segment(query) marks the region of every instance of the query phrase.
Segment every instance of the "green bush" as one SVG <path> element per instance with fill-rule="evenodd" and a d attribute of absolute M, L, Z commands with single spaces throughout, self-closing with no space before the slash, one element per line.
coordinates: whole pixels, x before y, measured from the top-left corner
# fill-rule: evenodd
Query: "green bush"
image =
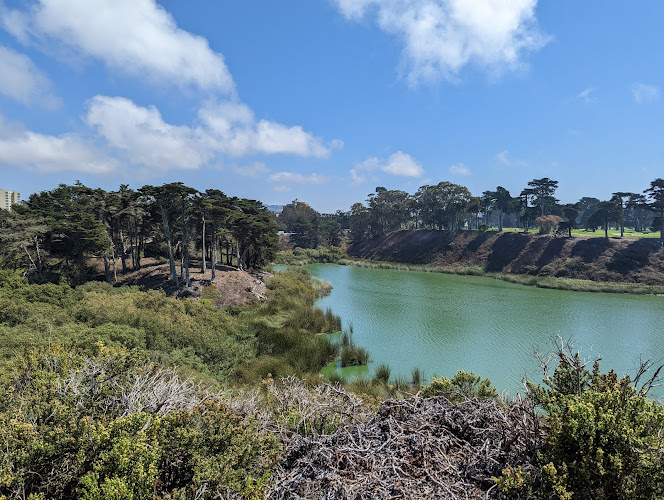
<path fill-rule="evenodd" d="M 423 396 L 427 397 L 442 396 L 453 402 L 462 402 L 471 399 L 476 399 L 483 400 L 496 398 L 498 395 L 496 390 L 492 385 L 490 379 L 481 377 L 471 372 L 461 370 L 455 373 L 452 379 L 445 377 L 434 377 L 430 385 L 423 388 L 421 392 Z"/>
<path fill-rule="evenodd" d="M 546 380 L 544 387 L 528 383 L 530 396 L 546 413 L 545 428 L 547 436 L 545 445 L 540 452 L 538 462 L 540 478 L 544 491 L 562 499 L 584 498 L 661 498 L 664 493 L 664 445 L 662 441 L 664 430 L 664 408 L 658 403 L 647 398 L 648 383 L 639 391 L 632 384 L 629 376 L 619 379 L 615 372 L 601 373 L 598 361 L 594 363 L 592 373 L 578 355 L 560 349 L 558 353 L 559 362 L 552 377 Z"/>
<path fill-rule="evenodd" d="M 231 494 L 262 496 L 266 480 L 280 453 L 280 446 L 272 435 L 258 431 L 257 424 L 234 412 L 216 396 L 202 392 L 190 382 L 179 380 L 173 372 L 164 372 L 157 366 L 146 364 L 143 356 L 124 350 L 110 349 L 98 343 L 97 353 L 92 356 L 57 345 L 28 352 L 6 364 L 0 376 L 0 432 L 4 449 L 0 461 L 0 497 L 50 498 L 125 499 L 147 499 L 156 497 L 197 498 L 227 497 Z M 147 384 L 137 387 L 136 380 L 148 380 Z M 157 402 L 151 401 L 155 394 L 163 394 Z M 178 389 L 169 393 L 162 392 L 167 387 Z"/>

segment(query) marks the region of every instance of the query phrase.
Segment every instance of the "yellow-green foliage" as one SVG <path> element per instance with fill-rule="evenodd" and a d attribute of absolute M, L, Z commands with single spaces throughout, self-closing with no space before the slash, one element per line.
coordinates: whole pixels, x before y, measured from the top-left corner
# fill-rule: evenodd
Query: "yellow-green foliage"
<path fill-rule="evenodd" d="M 278 273 L 267 283 L 269 301 L 239 316 L 245 323 L 247 329 L 256 332 L 259 358 L 243 364 L 239 370 L 240 380 L 248 382 L 258 382 L 270 374 L 277 378 L 295 374 L 316 373 L 336 357 L 338 347 L 318 333 L 330 333 L 341 329 L 340 319 L 329 311 L 325 312 L 313 306 L 318 293 L 309 272 L 302 268 L 292 268 L 286 271 Z"/>
<path fill-rule="evenodd" d="M 452 379 L 445 377 L 438 378 L 434 377 L 430 385 L 423 388 L 421 392 L 425 397 L 443 396 L 452 402 L 461 402 L 470 399 L 493 399 L 497 397 L 497 391 L 492 385 L 491 380 L 487 378 L 483 378 L 471 372 L 461 370 L 456 373 Z"/>
<path fill-rule="evenodd" d="M 280 447 L 273 436 L 260 432 L 256 424 L 235 413 L 218 397 L 200 392 L 184 380 L 171 385 L 180 389 L 163 397 L 157 406 L 130 406 L 126 401 L 129 396 L 149 398 L 159 381 L 160 368 L 145 363 L 140 354 L 124 350 L 110 349 L 98 343 L 94 356 L 59 346 L 30 351 L 6 364 L 0 376 L 0 438 L 3 445 L 0 460 L 0 497 L 17 498 L 41 495 L 45 498 L 128 499 L 145 499 L 169 495 L 173 498 L 201 498 L 226 497 L 232 492 L 259 496 L 280 453 Z M 152 376 L 153 386 L 137 387 L 135 381 L 142 376 Z"/>
<path fill-rule="evenodd" d="M 237 320 L 223 311 L 195 301 L 169 298 L 159 291 L 142 291 L 136 288 L 114 288 L 107 284 L 90 283 L 76 289 L 58 285 L 25 285 L 13 288 L 11 298 L 0 294 L 0 357 L 6 357 L 26 346 L 59 342 L 85 348 L 100 340 L 109 345 L 143 349 L 167 364 L 182 361 L 183 351 L 198 364 L 197 368 L 206 371 L 221 379 L 233 373 L 238 364 L 255 356 L 254 333 L 240 327 Z"/>
<path fill-rule="evenodd" d="M 337 350 L 327 340 L 314 334 L 336 331 L 341 328 L 340 319 L 328 311 L 324 312 L 312 306 L 320 291 L 306 270 L 294 269 L 279 274 L 268 283 L 269 297 L 266 303 L 226 312 L 203 300 L 199 301 L 170 298 L 160 291 L 143 291 L 133 287 L 114 288 L 104 283 L 88 283 L 76 289 L 59 285 L 30 285 L 15 273 L 3 272 L 0 276 L 0 359 L 5 359 L 30 346 L 47 346 L 55 342 L 87 350 L 99 340 L 110 346 L 141 350 L 162 364 L 196 371 L 223 382 L 239 374 L 243 380 L 257 381 L 264 377 L 268 365 L 279 369 L 273 375 L 280 376 L 317 372 L 335 356 Z M 256 356 L 271 356 L 271 359 L 256 361 Z M 219 293 L 215 289 L 206 293 L 213 298 Z"/>
<path fill-rule="evenodd" d="M 532 398 L 546 413 L 545 429 L 547 433 L 546 443 L 539 456 L 540 474 L 544 489 L 561 498 L 660 498 L 664 495 L 664 445 L 662 439 L 664 431 L 664 408 L 658 403 L 647 398 L 644 391 L 636 391 L 628 376 L 621 379 L 612 371 L 607 374 L 600 373 L 599 363 L 595 362 L 592 373 L 587 369 L 578 354 L 572 355 L 560 351 L 559 363 L 552 378 L 547 381 L 547 387 L 529 385 Z"/>
<path fill-rule="evenodd" d="M 328 247 L 321 247 L 314 249 L 306 249 L 298 247 L 292 250 L 278 251 L 273 263 L 283 265 L 296 265 L 300 266 L 315 263 L 333 263 L 348 257 L 345 251 L 335 246 Z"/>

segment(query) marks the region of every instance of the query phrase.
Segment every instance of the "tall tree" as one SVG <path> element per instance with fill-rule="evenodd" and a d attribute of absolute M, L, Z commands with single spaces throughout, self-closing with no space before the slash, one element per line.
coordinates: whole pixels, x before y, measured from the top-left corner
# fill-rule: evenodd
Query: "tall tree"
<path fill-rule="evenodd" d="M 627 203 L 627 208 L 634 224 L 635 230 L 639 232 L 643 231 L 645 227 L 645 214 L 648 209 L 647 204 L 647 199 L 645 195 L 636 193 L 633 193 L 630 197 Z"/>
<path fill-rule="evenodd" d="M 46 282 L 46 271 L 45 267 L 46 255 L 43 245 L 43 241 L 49 230 L 45 219 L 32 217 L 18 214 L 16 209 L 10 211 L 0 210 L 0 245 L 3 264 L 12 267 L 27 267 L 26 276 L 30 282 L 41 283 Z"/>
<path fill-rule="evenodd" d="M 608 231 L 609 223 L 617 220 L 619 216 L 619 209 L 617 200 L 613 199 L 608 201 L 602 201 L 598 203 L 596 212 L 588 219 L 588 225 L 595 228 L 598 227 L 603 227 L 605 234 L 605 238 L 608 238 Z"/>
<path fill-rule="evenodd" d="M 626 200 L 632 197 L 635 193 L 625 192 L 616 192 L 612 193 L 612 197 L 618 204 L 618 210 L 619 212 L 618 221 L 620 225 L 621 237 L 624 237 L 625 217 Z"/>
<path fill-rule="evenodd" d="M 568 231 L 568 237 L 571 238 L 572 236 L 572 229 L 576 228 L 577 224 L 576 220 L 580 212 L 578 202 L 573 204 L 567 204 L 562 207 L 563 214 L 566 219 L 565 226 Z"/>
<path fill-rule="evenodd" d="M 369 209 L 361 203 L 358 202 L 352 205 L 350 211 L 349 223 L 352 239 L 356 241 L 364 237 L 369 233 L 370 225 L 370 216 Z"/>
<path fill-rule="evenodd" d="M 545 213 L 551 213 L 558 201 L 554 196 L 553 196 L 558 186 L 558 182 L 545 177 L 541 179 L 535 179 L 527 184 L 534 190 L 536 200 L 536 204 L 540 206 L 541 210 L 541 216 L 545 215 Z"/>
<path fill-rule="evenodd" d="M 229 225 L 233 209 L 233 201 L 222 192 L 214 189 L 208 189 L 201 197 L 205 205 L 205 209 L 211 225 L 211 257 L 210 261 L 211 275 L 211 280 L 214 284 L 216 280 L 216 268 L 219 231 L 222 226 Z"/>
<path fill-rule="evenodd" d="M 186 234 L 187 228 L 187 202 L 190 196 L 197 192 L 193 188 L 189 188 L 180 182 L 161 185 L 160 187 L 145 185 L 139 191 L 153 201 L 156 205 L 161 220 L 163 233 L 167 244 L 171 280 L 175 286 L 179 289 L 180 285 L 175 265 L 173 246 L 173 237 L 172 228 L 173 222 L 179 215 L 181 219 L 183 232 L 182 244 L 183 250 L 183 256 L 187 266 L 188 262 Z M 188 287 L 188 267 L 187 268 L 187 277 L 185 283 Z"/>
<path fill-rule="evenodd" d="M 387 232 L 401 229 L 403 225 L 409 220 L 410 214 L 409 200 L 410 196 L 406 192 L 398 190 L 388 190 L 383 187 L 377 187 L 374 193 L 370 193 L 367 202 L 369 206 L 371 222 L 371 231 L 375 234 L 383 234 Z"/>
<path fill-rule="evenodd" d="M 513 203 L 512 198 L 508 190 L 501 186 L 498 186 L 490 195 L 492 204 L 498 212 L 498 229 L 501 233 L 503 229 L 503 218 L 504 214 L 511 213 Z"/>
<path fill-rule="evenodd" d="M 28 212 L 34 217 L 39 217 L 44 219 L 51 230 L 48 235 L 52 255 L 64 256 L 63 266 L 67 271 L 69 280 L 73 284 L 81 284 L 86 281 L 90 269 L 87 264 L 88 258 L 108 249 L 110 245 L 110 238 L 106 225 L 98 218 L 98 208 L 92 195 L 92 190 L 79 182 L 74 185 L 68 185 L 62 184 L 53 190 L 31 195 L 28 201 Z"/>
<path fill-rule="evenodd" d="M 580 213 L 578 218 L 578 222 L 580 226 L 584 228 L 588 228 L 588 220 L 591 215 L 595 212 L 600 201 L 599 199 L 591 197 L 583 197 L 577 202 L 578 204 Z"/>
<path fill-rule="evenodd" d="M 658 178 L 651 182 L 650 187 L 643 192 L 648 196 L 649 200 L 648 205 L 652 211 L 658 214 L 653 223 L 653 227 L 660 230 L 660 244 L 664 246 L 664 179 Z"/>
<path fill-rule="evenodd" d="M 531 208 L 532 208 L 530 204 L 536 195 L 536 191 L 531 188 L 527 188 L 522 190 L 519 196 L 520 202 L 520 217 L 523 223 L 524 232 L 528 232 L 530 225 L 530 221 L 534 219 Z"/>

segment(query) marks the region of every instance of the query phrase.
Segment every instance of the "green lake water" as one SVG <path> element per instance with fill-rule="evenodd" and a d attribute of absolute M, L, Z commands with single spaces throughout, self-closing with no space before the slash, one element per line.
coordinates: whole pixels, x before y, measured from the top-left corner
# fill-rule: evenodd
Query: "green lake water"
<path fill-rule="evenodd" d="M 664 363 L 664 297 L 576 292 L 542 289 L 513 284 L 489 278 L 391 270 L 379 270 L 329 264 L 305 266 L 313 275 L 331 283 L 334 288 L 330 295 L 319 300 L 317 305 L 324 309 L 328 308 L 341 317 L 345 331 L 352 325 L 355 344 L 366 348 L 370 355 L 368 375 L 381 363 L 389 364 L 393 376 L 401 376 L 409 381 L 412 368 L 421 367 L 427 380 L 434 376 L 450 376 L 462 369 L 490 378 L 498 390 L 514 395 L 522 391 L 524 377 L 539 382 L 542 377 L 532 351 L 552 352 L 557 335 L 570 342 L 587 358 L 603 357 L 602 370 L 614 369 L 620 374 L 632 374 L 642 358 Z M 661 398 L 664 394 L 663 387 L 656 387 L 653 395 Z"/>

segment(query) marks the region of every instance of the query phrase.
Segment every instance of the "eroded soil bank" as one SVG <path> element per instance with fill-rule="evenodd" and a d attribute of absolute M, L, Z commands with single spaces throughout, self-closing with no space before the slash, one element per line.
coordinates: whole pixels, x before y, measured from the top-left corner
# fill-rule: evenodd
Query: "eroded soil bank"
<path fill-rule="evenodd" d="M 479 266 L 487 272 L 550 276 L 608 282 L 640 283 L 650 285 L 664 285 L 664 256 L 659 241 L 652 239 L 627 239 L 575 236 L 571 238 L 510 232 L 445 231 L 423 230 L 403 230 L 361 240 L 351 245 L 348 250 L 349 255 L 356 258 L 410 264 L 441 266 Z"/>

